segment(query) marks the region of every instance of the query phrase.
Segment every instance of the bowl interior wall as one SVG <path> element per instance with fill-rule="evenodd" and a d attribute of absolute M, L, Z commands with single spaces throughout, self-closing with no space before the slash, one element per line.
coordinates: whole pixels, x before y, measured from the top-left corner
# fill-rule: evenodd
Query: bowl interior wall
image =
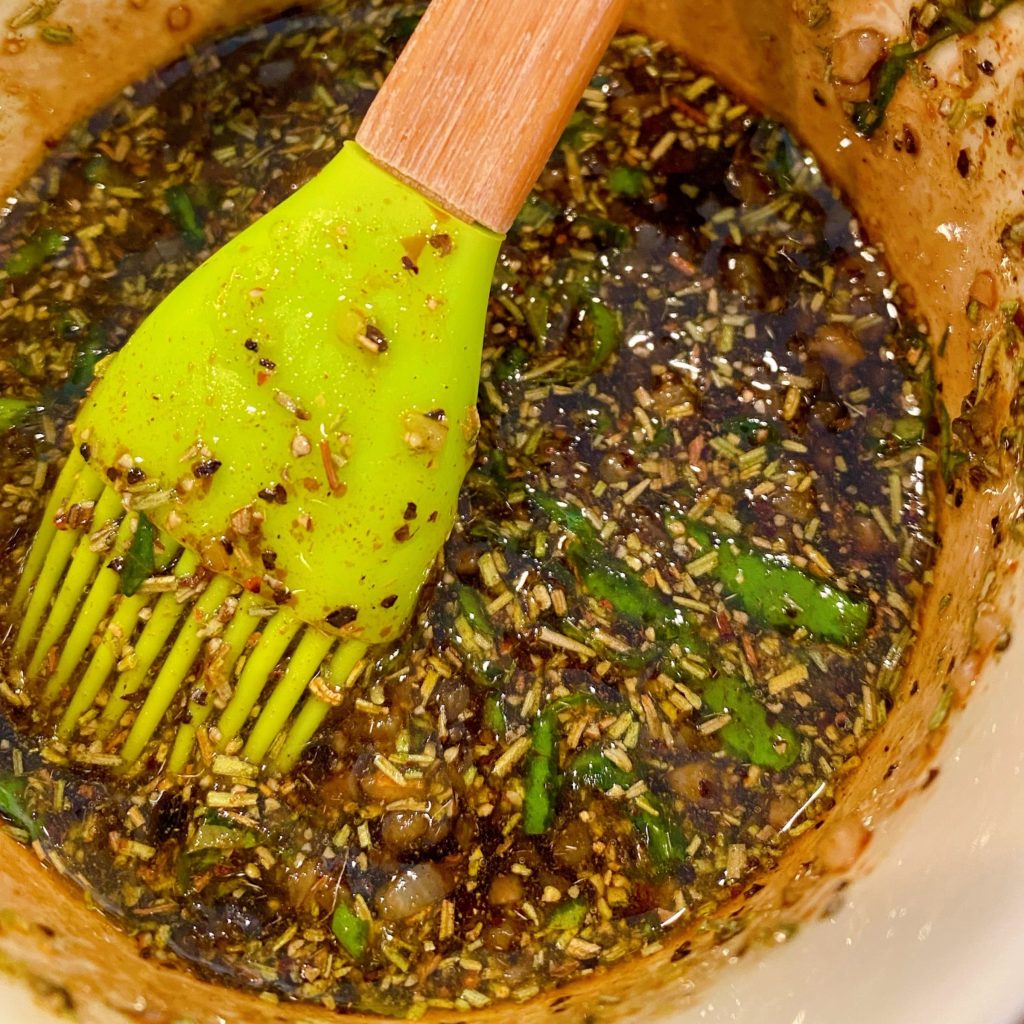
<path fill-rule="evenodd" d="M 866 7 L 855 0 L 833 0 L 831 19 L 811 29 L 801 0 L 635 0 L 630 15 L 631 24 L 672 44 L 760 109 L 789 123 L 818 156 L 831 178 L 843 188 L 872 240 L 881 242 L 934 339 L 948 331 L 945 355 L 938 362 L 939 390 L 953 419 L 978 386 L 976 365 L 1003 327 L 1000 311 L 983 309 L 973 321 L 965 314 L 977 275 L 994 274 L 1002 298 L 1021 294 L 1019 269 L 1003 257 L 998 235 L 1018 202 L 1008 132 L 1024 48 L 1024 5 L 1014 5 L 983 38 L 951 42 L 930 61 L 936 82 L 932 89 L 901 89 L 884 128 L 871 142 L 854 136 L 826 67 L 828 49 L 840 34 L 869 25 L 896 39 L 905 36 L 909 1 Z M 984 487 L 962 486 L 960 497 L 944 504 L 935 581 L 922 609 L 922 637 L 907 668 L 907 695 L 872 742 L 857 773 L 846 782 L 829 825 L 794 842 L 766 888 L 743 908 L 744 927 L 726 942 L 737 953 L 779 924 L 809 917 L 842 881 L 821 871 L 817 847 L 848 818 L 877 823 L 921 787 L 940 736 L 928 724 L 944 686 L 966 687 L 964 666 L 978 662 L 978 610 L 997 603 L 1004 560 L 992 523 L 997 516 L 1008 522 L 1017 503 L 1011 452 L 995 450 Z M 82 902 L 72 886 L 39 864 L 33 853 L 0 836 L 0 965 L 46 992 L 65 992 L 83 1021 L 169 1022 L 326 1022 L 338 1018 L 310 1007 L 271 1005 L 252 996 L 220 989 L 137 957 L 132 943 Z M 191 40 L 286 4 L 244 0 L 208 0 L 182 31 L 169 29 L 167 0 L 113 6 L 100 0 L 65 0 L 60 15 L 83 27 L 73 48 L 47 47 L 32 41 L 0 63 L 0 131 L 6 140 L 4 183 L 9 189 L 39 162 L 47 139 L 56 137 L 123 85 L 176 54 Z M 479 1021 L 550 1021 L 550 1000 L 559 998 L 563 1020 L 582 1019 L 612 988 L 618 1001 L 600 1011 L 604 1018 L 650 1020 L 652 990 L 671 991 L 678 1007 L 684 969 L 691 979 L 702 975 L 699 955 L 682 964 L 672 962 L 675 942 L 661 952 L 528 1005 L 479 1013 Z M 962 178 L 950 153 L 960 145 L 940 110 L 942 96 L 958 95 L 957 74 L 967 48 L 998 52 L 997 73 L 977 86 L 1000 127 L 973 145 L 971 176 Z M 998 426 L 1008 421 L 1016 371 L 1001 351 L 992 352 L 983 393 Z M 916 134 L 916 153 L 894 144 L 907 125 Z M 705 935 L 706 961 L 724 959 Z M 1 0 L 4 19 L 23 5 Z"/>

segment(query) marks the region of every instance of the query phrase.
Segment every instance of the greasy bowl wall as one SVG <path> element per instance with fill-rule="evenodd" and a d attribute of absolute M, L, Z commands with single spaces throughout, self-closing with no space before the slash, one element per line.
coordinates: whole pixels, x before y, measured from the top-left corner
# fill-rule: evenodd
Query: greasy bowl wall
<path fill-rule="evenodd" d="M 906 693 L 850 778 L 827 825 L 796 840 L 764 889 L 744 905 L 724 908 L 730 927 L 691 935 L 692 956 L 673 957 L 685 935 L 673 936 L 661 952 L 529 1003 L 477 1013 L 482 1021 L 613 1020 L 815 1021 L 906 1020 L 1010 1022 L 1024 1012 L 1017 924 L 1024 912 L 1024 887 L 1015 853 L 1024 848 L 1024 758 L 1019 740 L 1024 704 L 1018 683 L 1024 656 L 1014 644 L 1000 661 L 989 657 L 1020 608 L 1013 533 L 1018 513 L 1016 446 L 1003 440 L 1010 429 L 1019 371 L 999 305 L 1021 296 L 1020 262 L 999 243 L 1004 226 L 1024 215 L 1024 5 L 1012 5 L 979 35 L 948 42 L 927 57 L 926 73 L 901 87 L 883 129 L 870 142 L 854 136 L 840 103 L 847 88 L 832 81 L 829 58 L 837 39 L 866 28 L 896 40 L 907 36 L 909 0 L 832 0 L 828 18 L 809 0 L 635 0 L 630 22 L 674 45 L 762 110 L 789 123 L 846 193 L 872 240 L 882 243 L 918 314 L 946 344 L 938 365 L 941 396 L 952 419 L 965 415 L 979 430 L 985 472 L 954 487 L 944 506 L 934 584 L 922 611 L 922 638 L 907 668 Z M 324 1022 L 337 1018 L 313 1008 L 270 1004 L 136 958 L 133 943 L 83 903 L 72 886 L 11 841 L 0 839 L 0 1019 L 45 1024 L 56 1007 L 84 1022 Z M 262 0 L 209 0 L 191 6 L 169 0 L 63 0 L 59 17 L 75 26 L 74 46 L 48 47 L 30 31 L 9 31 L 0 46 L 0 178 L 9 190 L 38 163 L 48 143 L 119 88 L 211 31 L 287 6 Z M 950 123 L 949 105 L 962 98 L 984 105 L 989 118 Z M 952 693 L 955 712 L 946 728 L 929 727 L 944 692 Z M 24 8 L 25 0 L 0 0 L 0 24 Z M 992 76 L 969 72 L 982 59 L 992 62 Z M 969 319 L 966 307 L 981 294 L 987 299 Z"/>

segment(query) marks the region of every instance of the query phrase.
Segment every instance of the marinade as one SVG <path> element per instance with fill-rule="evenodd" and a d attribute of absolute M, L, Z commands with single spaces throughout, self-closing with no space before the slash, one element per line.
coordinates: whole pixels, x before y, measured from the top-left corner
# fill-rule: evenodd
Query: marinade
<path fill-rule="evenodd" d="M 902 309 L 890 270 L 798 142 L 659 44 L 625 33 L 615 40 L 504 246 L 492 292 L 480 394 L 481 436 L 454 530 L 404 636 L 370 653 L 297 767 L 284 776 L 258 770 L 206 725 L 183 772 L 166 771 L 167 755 L 190 699 L 225 708 L 238 674 L 218 672 L 223 622 L 206 636 L 201 670 L 134 771 L 122 772 L 112 751 L 137 709 L 130 701 L 114 734 L 101 736 L 91 712 L 66 742 L 12 658 L 3 665 L 0 815 L 8 832 L 29 843 L 134 935 L 144 956 L 186 961 L 208 977 L 275 996 L 415 1018 L 433 1006 L 467 1010 L 536 993 L 666 943 L 769 872 L 789 838 L 817 826 L 893 703 L 934 546 L 931 486 L 937 463 L 929 341 Z M 206 255 L 313 175 L 354 130 L 423 8 L 386 2 L 319 4 L 209 45 L 134 87 L 71 134 L 6 206 L 0 232 L 0 524 L 6 601 L 69 442 L 66 430 L 101 358 L 120 347 L 151 308 Z M 153 584 L 144 538 L 120 570 L 123 595 Z"/>

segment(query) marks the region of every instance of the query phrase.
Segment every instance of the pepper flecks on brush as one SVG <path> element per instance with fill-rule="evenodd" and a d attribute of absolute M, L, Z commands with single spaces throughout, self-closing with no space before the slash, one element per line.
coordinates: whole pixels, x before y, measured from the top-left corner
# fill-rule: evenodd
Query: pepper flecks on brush
<path fill-rule="evenodd" d="M 13 652 L 48 699 L 70 697 L 59 731 L 65 741 L 109 687 L 96 731 L 129 768 L 142 755 L 179 693 L 203 671 L 200 655 L 209 624 L 252 611 L 237 601 L 242 590 L 273 615 L 262 632 L 242 624 L 227 657 L 236 662 L 253 635 L 239 685 L 218 726 L 221 747 L 246 731 L 244 758 L 290 768 L 330 709 L 326 680 L 342 680 L 368 647 L 400 633 L 455 518 L 458 489 L 471 462 L 479 421 L 475 409 L 486 299 L 501 240 L 549 152 L 623 13 L 626 0 L 568 0 L 520 8 L 514 26 L 494 3 L 474 3 L 471 25 L 502 59 L 480 63 L 470 40 L 452 43 L 449 29 L 469 16 L 465 0 L 434 0 L 404 49 L 396 75 L 382 85 L 357 135 L 312 180 L 221 248 L 164 299 L 101 371 L 72 428 L 74 446 L 54 489 L 12 605 L 20 620 Z M 207 235 L 189 185 L 173 185 L 163 195 L 188 249 L 204 250 Z M 5 265 L 8 277 L 23 277 L 60 252 L 67 239 L 53 231 L 25 244 Z M 116 540 L 110 551 L 97 550 L 87 531 L 57 528 L 62 509 L 87 504 L 104 512 L 96 524 Z M 169 767 L 180 771 L 209 709 L 200 705 L 179 729 Z M 435 133 L 459 150 L 421 163 L 422 141 Z M 323 468 L 307 468 L 311 444 L 295 444 L 300 427 L 318 434 Z M 157 547 L 171 551 L 159 597 L 152 586 Z M 529 71 L 538 53 L 550 54 L 554 77 Z M 423 107 L 422 96 L 452 93 L 442 112 Z M 512 144 L 518 162 L 495 161 L 487 150 Z M 420 505 L 432 512 L 414 528 L 403 511 Z M 484 96 L 508 96 L 501 110 L 484 109 Z M 129 669 L 120 670 L 126 638 L 132 649 Z M 63 649 L 55 673 L 44 671 L 56 650 Z"/>

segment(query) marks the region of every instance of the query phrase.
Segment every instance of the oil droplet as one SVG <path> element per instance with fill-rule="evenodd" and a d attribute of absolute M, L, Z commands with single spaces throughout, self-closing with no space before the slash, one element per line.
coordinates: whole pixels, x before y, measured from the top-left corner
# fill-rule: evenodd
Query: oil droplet
<path fill-rule="evenodd" d="M 347 343 L 355 343 L 360 335 L 364 332 L 367 325 L 368 319 L 366 312 L 346 301 L 338 304 L 334 320 L 335 332 L 341 341 Z"/>
<path fill-rule="evenodd" d="M 168 10 L 166 17 L 166 24 L 171 31 L 184 31 L 191 25 L 192 19 L 192 13 L 190 8 L 184 4 L 178 4 Z"/>

